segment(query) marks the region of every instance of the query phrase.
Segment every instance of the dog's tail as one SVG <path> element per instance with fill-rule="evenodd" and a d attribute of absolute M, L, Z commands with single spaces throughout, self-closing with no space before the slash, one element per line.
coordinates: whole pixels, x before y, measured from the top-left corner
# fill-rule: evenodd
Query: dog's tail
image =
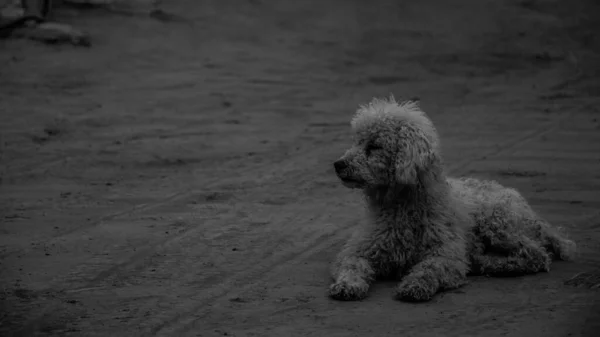
<path fill-rule="evenodd" d="M 545 248 L 552 254 L 553 258 L 566 261 L 570 261 L 574 259 L 577 251 L 577 247 L 576 243 L 572 240 L 568 239 L 566 233 L 560 228 L 552 228 L 548 227 L 546 234 L 546 241 Z"/>

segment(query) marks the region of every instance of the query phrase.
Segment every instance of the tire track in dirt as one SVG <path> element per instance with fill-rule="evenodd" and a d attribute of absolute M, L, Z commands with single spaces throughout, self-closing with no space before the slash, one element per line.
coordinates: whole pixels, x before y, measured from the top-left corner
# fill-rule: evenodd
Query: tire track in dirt
<path fill-rule="evenodd" d="M 156 252 L 164 249 L 168 246 L 187 236 L 192 236 L 203 230 L 203 226 L 188 226 L 183 230 L 165 240 L 146 246 L 124 261 L 116 264 L 108 269 L 102 271 L 86 282 L 85 288 L 89 289 L 95 287 L 101 282 L 112 275 L 118 274 L 127 269 L 136 268 L 138 264 Z M 150 210 L 162 207 L 166 205 L 190 198 L 197 194 L 202 194 L 215 192 L 214 188 L 226 183 L 230 184 L 229 179 L 214 179 L 201 190 L 195 189 L 191 189 L 180 193 L 176 193 L 159 202 L 125 212 L 120 213 L 107 219 L 108 220 L 113 220 L 125 215 L 129 216 L 136 212 L 142 214 Z M 255 166 L 250 170 L 246 170 L 247 173 L 256 176 L 256 173 L 261 173 L 264 178 L 255 180 L 253 184 L 260 184 L 262 180 L 273 179 L 273 176 L 286 176 L 287 168 L 294 168 L 299 159 L 294 159 L 284 167 L 278 164 L 285 162 L 287 158 L 283 158 L 276 163 L 271 162 Z M 312 151 L 312 148 L 308 148 L 300 152 L 295 153 L 303 154 Z M 218 215 L 210 216 L 207 219 L 218 218 Z M 264 169 L 269 167 L 273 168 L 265 171 Z M 75 289 L 72 291 L 78 291 L 82 289 Z M 305 158 L 302 154 L 299 158 Z"/>
<path fill-rule="evenodd" d="M 233 291 L 229 290 L 221 295 L 209 299 L 201 300 L 202 303 L 193 307 L 184 314 L 178 313 L 173 317 L 148 332 L 151 334 L 161 334 L 164 332 L 168 335 L 181 335 L 185 332 L 189 331 L 195 323 L 205 317 L 209 313 L 206 311 L 202 316 L 194 315 L 194 318 L 190 317 L 190 313 L 199 311 L 203 308 L 211 305 L 229 295 Z M 484 157 L 492 157 L 534 138 L 556 129 L 561 121 L 569 117 L 569 115 L 558 120 L 551 121 L 543 127 L 541 127 L 520 137 L 511 139 L 502 144 L 494 150 L 485 154 Z M 281 261 L 281 263 L 292 263 L 298 260 L 321 252 L 320 247 L 324 250 L 342 241 L 339 235 L 350 231 L 350 228 L 342 228 L 340 232 L 331 236 L 324 245 L 311 246 L 299 253 L 294 254 L 294 258 L 287 260 Z M 253 279 L 244 273 L 240 276 L 246 281 L 250 283 L 244 289 L 253 287 L 255 282 L 268 278 L 286 266 L 280 265 L 271 265 L 266 272 L 261 273 L 259 278 Z M 448 170 L 449 174 L 458 174 L 471 163 L 481 158 L 470 158 L 451 166 Z"/>
<path fill-rule="evenodd" d="M 74 293 L 94 289 L 104 289 L 108 285 L 103 285 L 110 277 L 117 276 L 121 280 L 125 280 L 136 275 L 142 270 L 149 267 L 145 260 L 158 251 L 164 251 L 168 252 L 170 247 L 180 247 L 185 246 L 183 240 L 193 237 L 208 228 L 219 228 L 223 229 L 226 225 L 219 223 L 228 221 L 231 219 L 215 216 L 214 224 L 209 222 L 202 224 L 205 226 L 197 226 L 190 230 L 184 232 L 144 249 L 138 253 L 124 261 L 100 272 L 90 279 L 86 281 L 83 287 L 70 290 L 66 293 Z M 322 236 L 328 236 L 328 232 L 320 232 L 308 236 L 305 242 L 312 242 L 319 241 Z M 210 241 L 214 242 L 222 238 L 231 235 L 225 231 L 210 237 Z M 322 218 L 313 218 L 309 213 L 304 221 L 318 221 Z M 194 245 L 200 245 L 205 242 L 198 240 Z M 153 264 L 153 268 L 159 269 L 161 268 Z M 161 264 L 169 265 L 168 261 Z"/>
<path fill-rule="evenodd" d="M 255 282 L 265 279 L 272 275 L 276 275 L 282 272 L 287 265 L 296 261 L 300 261 L 329 248 L 333 245 L 341 244 L 352 231 L 353 226 L 348 226 L 334 231 L 325 235 L 317 235 L 315 239 L 308 245 L 299 250 L 290 252 L 284 256 L 261 267 L 248 269 L 244 272 L 233 276 L 222 281 L 216 286 L 209 289 L 205 289 L 200 296 L 196 294 L 185 298 L 179 305 L 186 304 L 194 309 L 180 313 L 175 313 L 157 325 L 151 327 L 147 333 L 154 335 L 162 333 L 164 329 L 171 331 L 167 334 L 172 336 L 179 335 L 180 328 L 174 331 L 167 328 L 175 321 L 179 325 L 187 326 L 207 315 L 206 314 L 189 316 L 191 312 L 196 312 L 205 307 L 209 307 L 220 300 L 225 298 L 234 296 L 256 286 Z M 200 302 L 203 305 L 195 305 Z M 238 288 L 237 284 L 241 284 Z"/>

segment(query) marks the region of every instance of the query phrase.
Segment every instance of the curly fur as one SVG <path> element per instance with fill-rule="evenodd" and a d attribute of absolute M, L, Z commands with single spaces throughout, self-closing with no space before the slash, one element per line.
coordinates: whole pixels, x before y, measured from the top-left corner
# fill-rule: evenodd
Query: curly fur
<path fill-rule="evenodd" d="M 448 178 L 445 174 L 441 156 L 438 134 L 432 122 L 414 101 L 397 102 L 392 96 L 388 99 L 375 98 L 369 104 L 360 107 L 351 123 L 355 136 L 355 144 L 334 164 L 337 175 L 346 187 L 362 189 L 367 205 L 367 220 L 360 226 L 335 259 L 331 270 L 334 281 L 329 290 L 330 297 L 342 300 L 359 300 L 366 297 L 371 283 L 378 278 L 396 278 L 401 280 L 395 290 L 395 298 L 408 301 L 428 301 L 439 291 L 457 288 L 465 284 L 467 274 L 515 275 L 548 271 L 552 257 L 567 260 L 574 254 L 575 244 L 563 236 L 535 213 L 516 190 L 502 186 L 495 181 L 482 181 L 470 178 Z"/>

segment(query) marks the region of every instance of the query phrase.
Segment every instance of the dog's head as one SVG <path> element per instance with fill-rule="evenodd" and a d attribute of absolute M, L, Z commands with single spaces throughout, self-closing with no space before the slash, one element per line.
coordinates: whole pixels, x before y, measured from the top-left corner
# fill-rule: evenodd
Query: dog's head
<path fill-rule="evenodd" d="M 387 99 L 374 98 L 370 103 L 359 108 L 351 123 L 355 136 L 355 143 L 341 158 L 334 163 L 335 171 L 346 187 L 355 188 L 364 188 L 388 186 L 399 186 L 416 185 L 419 181 L 419 173 L 428 170 L 437 158 L 438 154 L 438 137 L 435 128 L 424 112 L 420 108 L 417 101 L 396 102 L 393 96 Z"/>

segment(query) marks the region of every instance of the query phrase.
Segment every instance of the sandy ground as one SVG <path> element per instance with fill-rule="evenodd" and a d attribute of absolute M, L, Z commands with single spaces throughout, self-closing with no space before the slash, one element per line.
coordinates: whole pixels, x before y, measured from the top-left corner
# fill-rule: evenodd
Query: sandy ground
<path fill-rule="evenodd" d="M 374 1 L 344 0 L 256 0 L 252 1 L 172 0 L 162 7 L 174 17 L 125 16 L 91 9 L 58 11 L 59 19 L 91 32 L 93 47 L 51 46 L 23 40 L 0 40 L 1 182 L 1 332 L 3 336 L 429 336 L 591 336 L 600 330 L 600 291 L 596 287 L 600 273 L 600 45 L 600 7 L 591 0 L 464 0 Z M 392 300 L 392 283 L 378 283 L 363 302 L 337 302 L 327 298 L 328 264 L 359 219 L 361 196 L 338 183 L 331 165 L 350 143 L 349 120 L 358 104 L 391 92 L 404 97 L 418 96 L 440 130 L 445 157 L 450 173 L 494 179 L 520 189 L 536 209 L 556 225 L 566 227 L 580 245 L 578 261 L 554 263 L 552 272 L 521 278 L 473 278 L 470 285 L 420 305 Z M 583 271 L 592 275 L 563 283 Z"/>

